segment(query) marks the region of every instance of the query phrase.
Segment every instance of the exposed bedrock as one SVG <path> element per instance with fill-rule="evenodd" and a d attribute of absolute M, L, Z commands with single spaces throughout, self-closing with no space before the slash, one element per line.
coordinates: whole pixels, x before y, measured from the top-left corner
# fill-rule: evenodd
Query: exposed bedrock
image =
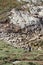
<path fill-rule="evenodd" d="M 21 6 L 21 8 L 14 8 L 10 11 L 10 15 L 8 15 L 8 19 L 4 21 L 4 24 L 2 20 L 2 22 L 0 22 L 0 39 L 3 39 L 15 47 L 25 48 L 25 49 L 29 50 L 29 46 L 31 46 L 33 50 L 34 49 L 39 49 L 41 47 L 42 49 L 43 45 L 43 4 L 42 6 L 43 0 L 22 0 L 24 1 L 22 2 L 26 1 L 30 2 L 31 1 L 31 2 L 37 4 L 35 3 L 39 4 L 40 2 L 40 5 L 35 6 L 37 5 L 27 3 Z M 21 0 L 18 1 L 21 2 Z"/>

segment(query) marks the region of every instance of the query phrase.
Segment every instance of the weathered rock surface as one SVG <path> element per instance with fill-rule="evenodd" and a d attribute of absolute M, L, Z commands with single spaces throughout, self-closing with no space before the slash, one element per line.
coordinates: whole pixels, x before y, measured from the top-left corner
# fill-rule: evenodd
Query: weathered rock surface
<path fill-rule="evenodd" d="M 16 1 L 23 2 L 21 1 L 26 2 L 33 4 L 38 5 L 39 5 L 43 3 L 43 0 L 18 0 Z"/>
<path fill-rule="evenodd" d="M 18 11 L 14 9 L 11 11 L 12 15 L 8 17 L 10 17 L 10 22 L 21 27 L 21 29 L 25 28 L 26 26 L 33 25 L 40 23 L 38 18 L 32 17 L 34 16 L 29 15 L 29 12 L 27 11 Z"/>
<path fill-rule="evenodd" d="M 22 0 L 22 1 L 29 2 L 29 3 L 24 4 L 26 5 L 22 5 L 20 9 L 18 8 L 13 8 L 10 12 L 11 15 L 8 16 L 9 20 L 8 22 L 8 19 L 6 23 L 0 23 L 0 39 L 4 39 L 6 41 L 10 44 L 14 46 L 14 47 L 18 47 L 23 48 L 29 50 L 29 46 L 31 46 L 33 50 L 34 48 L 36 51 L 36 49 L 40 50 L 40 48 L 42 49 L 43 45 L 42 46 L 43 40 L 43 4 L 42 6 L 43 0 Z M 37 4 L 35 3 L 39 4 L 40 2 L 40 5 L 37 5 L 37 6 L 33 4 Z M 31 2 L 32 2 L 32 4 L 28 4 Z M 17 1 L 21 2 L 21 0 L 20 0 Z M 40 47 L 40 46 L 41 46 L 41 47 Z"/>

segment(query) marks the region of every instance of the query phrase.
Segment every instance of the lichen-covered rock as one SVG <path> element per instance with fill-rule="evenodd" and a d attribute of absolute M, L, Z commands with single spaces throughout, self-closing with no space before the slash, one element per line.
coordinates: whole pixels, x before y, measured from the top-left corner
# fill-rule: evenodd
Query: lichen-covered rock
<path fill-rule="evenodd" d="M 30 15 L 28 11 L 20 11 L 13 9 L 12 9 L 11 13 L 12 13 L 10 17 L 9 15 L 10 21 L 10 22 L 21 27 L 21 29 L 25 28 L 26 26 L 38 24 L 39 23 L 39 19 L 34 17 Z"/>
<path fill-rule="evenodd" d="M 43 39 L 43 3 L 42 5 L 43 1 L 43 0 L 16 0 L 18 1 L 25 4 L 21 5 L 21 8 L 17 7 L 18 8 L 14 8 L 10 11 L 10 15 L 8 15 L 9 21 L 8 23 L 8 21 L 5 23 L 0 23 L 0 38 L 4 39 L 6 41 L 10 44 L 13 45 L 13 46 L 19 48 L 17 47 L 23 48 L 29 51 L 29 47 L 31 46 L 31 49 L 37 50 L 35 49 L 40 50 L 41 50 Z M 40 46 L 41 44 L 41 48 Z M 8 19 L 7 18 L 7 20 L 8 20 Z M 6 21 L 6 20 L 5 19 L 5 21 Z M 41 43 L 41 41 L 42 41 L 42 42 Z"/>

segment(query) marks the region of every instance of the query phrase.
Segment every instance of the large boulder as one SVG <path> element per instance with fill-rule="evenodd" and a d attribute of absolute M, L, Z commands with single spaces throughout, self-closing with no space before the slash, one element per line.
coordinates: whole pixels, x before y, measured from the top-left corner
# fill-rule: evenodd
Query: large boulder
<path fill-rule="evenodd" d="M 12 23 L 16 25 L 17 27 L 17 25 L 22 29 L 26 27 L 26 26 L 39 24 L 39 19 L 34 17 L 30 15 L 28 11 L 23 11 L 19 10 L 19 11 L 15 9 L 12 9 L 11 12 L 12 13 L 10 17 L 9 15 L 10 21 L 10 23 Z"/>

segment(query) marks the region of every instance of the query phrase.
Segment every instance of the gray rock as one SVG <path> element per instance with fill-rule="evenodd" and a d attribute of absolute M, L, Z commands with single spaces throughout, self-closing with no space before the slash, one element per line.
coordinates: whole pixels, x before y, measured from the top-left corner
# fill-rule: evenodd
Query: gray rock
<path fill-rule="evenodd" d="M 10 17 L 9 15 L 10 21 L 10 22 L 14 24 L 15 26 L 16 24 L 17 30 L 19 26 L 21 29 L 25 28 L 25 26 L 33 25 L 34 24 L 38 24 L 39 23 L 39 19 L 32 16 L 30 16 L 28 11 L 18 11 L 14 9 L 12 9 L 11 13 L 12 11 L 12 15 Z M 15 29 L 16 29 L 16 28 L 15 27 Z"/>
<path fill-rule="evenodd" d="M 22 2 L 22 1 L 35 4 L 36 5 L 37 4 L 41 4 L 43 1 L 43 0 L 18 0 L 16 1 Z"/>

